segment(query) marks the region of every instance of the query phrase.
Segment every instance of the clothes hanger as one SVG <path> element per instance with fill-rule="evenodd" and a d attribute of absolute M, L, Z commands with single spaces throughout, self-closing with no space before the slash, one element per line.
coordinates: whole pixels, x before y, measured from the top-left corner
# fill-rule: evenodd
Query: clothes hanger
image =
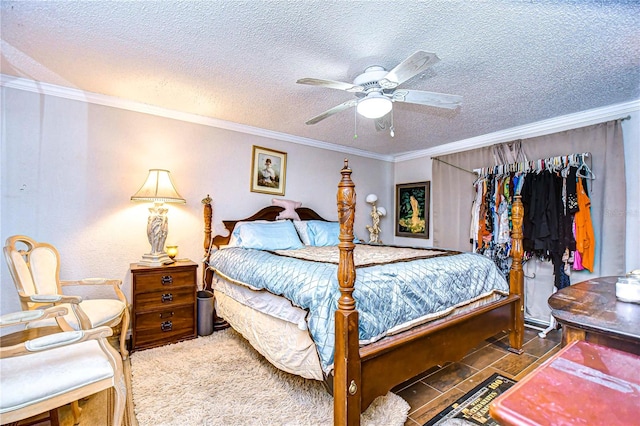
<path fill-rule="evenodd" d="M 589 167 L 584 158 L 582 158 L 582 162 L 577 171 L 576 174 L 577 177 L 581 177 L 593 180 L 597 177 L 595 175 Z M 583 171 L 587 173 L 583 175 Z"/>

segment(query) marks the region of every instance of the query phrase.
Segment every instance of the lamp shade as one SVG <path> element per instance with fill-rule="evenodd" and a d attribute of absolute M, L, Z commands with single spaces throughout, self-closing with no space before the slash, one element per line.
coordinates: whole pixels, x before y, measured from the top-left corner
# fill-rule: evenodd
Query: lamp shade
<path fill-rule="evenodd" d="M 358 102 L 356 109 L 359 114 L 367 118 L 374 119 L 382 117 L 391 111 L 392 107 L 392 101 L 385 96 L 375 92 L 370 94 Z"/>
<path fill-rule="evenodd" d="M 372 204 L 370 203 L 375 203 L 378 199 L 377 195 L 373 194 L 370 194 L 366 196 L 366 202 Z"/>
<path fill-rule="evenodd" d="M 166 202 L 171 203 L 186 203 L 185 199 L 178 193 L 173 182 L 169 171 L 161 169 L 150 169 L 146 180 L 142 186 L 131 198 L 132 201 L 146 201 L 162 203 Z"/>

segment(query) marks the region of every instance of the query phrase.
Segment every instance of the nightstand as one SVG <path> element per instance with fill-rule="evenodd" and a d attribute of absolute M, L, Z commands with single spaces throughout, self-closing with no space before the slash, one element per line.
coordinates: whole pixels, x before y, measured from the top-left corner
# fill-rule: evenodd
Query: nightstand
<path fill-rule="evenodd" d="M 190 261 L 182 261 L 168 265 L 156 267 L 142 266 L 135 263 L 131 265 L 133 302 L 132 307 L 132 351 L 146 349 L 197 337 L 196 318 L 197 264 Z"/>

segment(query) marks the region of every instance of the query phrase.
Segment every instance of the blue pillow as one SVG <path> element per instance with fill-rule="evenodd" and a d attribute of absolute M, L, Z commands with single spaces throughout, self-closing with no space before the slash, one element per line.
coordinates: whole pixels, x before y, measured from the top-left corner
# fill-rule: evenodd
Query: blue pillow
<path fill-rule="evenodd" d="M 240 228 L 246 224 L 265 223 L 270 223 L 273 221 L 263 220 L 259 220 L 250 222 L 244 221 L 240 221 L 236 223 L 230 237 L 227 247 L 241 247 L 240 236 Z"/>
<path fill-rule="evenodd" d="M 276 250 L 299 249 L 304 247 L 291 221 L 276 221 L 278 222 L 258 223 L 245 223 L 240 227 L 239 236 L 239 242 L 238 246 L 243 248 L 265 250 Z"/>
<path fill-rule="evenodd" d="M 339 244 L 339 238 L 340 227 L 338 222 L 308 221 L 307 225 L 307 229 L 310 241 L 310 245 L 315 246 L 334 246 Z"/>

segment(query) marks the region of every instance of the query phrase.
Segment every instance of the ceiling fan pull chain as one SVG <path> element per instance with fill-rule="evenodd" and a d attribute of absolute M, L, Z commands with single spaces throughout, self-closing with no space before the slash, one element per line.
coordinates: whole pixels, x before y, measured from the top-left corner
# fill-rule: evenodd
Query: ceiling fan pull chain
<path fill-rule="evenodd" d="M 391 111 L 391 119 L 390 132 L 390 136 L 393 138 L 395 136 L 394 129 L 394 121 L 393 108 Z"/>
<path fill-rule="evenodd" d="M 357 139 L 358 135 L 357 134 L 357 111 L 354 107 L 354 135 L 353 139 Z"/>

